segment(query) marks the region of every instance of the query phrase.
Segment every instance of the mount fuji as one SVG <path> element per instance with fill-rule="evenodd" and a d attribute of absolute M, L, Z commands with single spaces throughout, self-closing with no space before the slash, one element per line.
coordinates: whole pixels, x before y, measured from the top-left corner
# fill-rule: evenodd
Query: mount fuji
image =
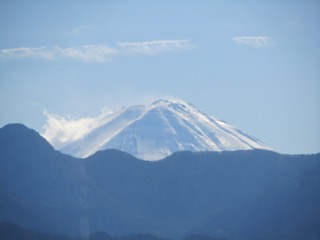
<path fill-rule="evenodd" d="M 123 108 L 115 113 L 99 116 L 97 120 L 90 130 L 81 138 L 71 142 L 60 149 L 61 152 L 78 157 L 85 158 L 100 150 L 111 149 L 116 149 L 124 151 L 131 154 L 140 159 L 147 160 L 157 160 L 165 158 L 175 152 L 182 151 L 226 151 L 239 150 L 262 149 L 271 150 L 271 148 L 256 138 L 238 129 L 199 110 L 193 105 L 180 100 L 159 100 L 147 105 L 139 105 Z"/>

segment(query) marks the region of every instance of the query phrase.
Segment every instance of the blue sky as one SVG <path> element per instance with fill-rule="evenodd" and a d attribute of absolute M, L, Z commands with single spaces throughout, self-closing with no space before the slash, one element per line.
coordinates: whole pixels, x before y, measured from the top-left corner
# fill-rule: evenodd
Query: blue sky
<path fill-rule="evenodd" d="M 159 98 L 175 97 L 190 102 L 207 113 L 224 120 L 253 135 L 283 153 L 311 153 L 320 152 L 320 1 L 211 1 L 207 0 L 165 1 L 101 1 L 95 0 L 39 1 L 1 1 L 0 7 L 0 126 L 13 122 L 20 122 L 41 132 L 46 122 L 45 111 L 74 121 L 96 116 L 107 109 L 149 102 Z"/>

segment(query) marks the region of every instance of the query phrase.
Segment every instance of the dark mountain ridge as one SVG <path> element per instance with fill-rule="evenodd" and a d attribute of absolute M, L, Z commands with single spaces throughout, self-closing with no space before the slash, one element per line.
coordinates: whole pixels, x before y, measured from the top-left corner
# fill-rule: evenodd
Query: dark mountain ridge
<path fill-rule="evenodd" d="M 165 238 L 161 238 L 148 234 L 133 234 L 126 236 L 119 237 L 111 236 L 108 234 L 103 232 L 99 232 L 93 233 L 87 236 L 77 237 L 72 237 L 64 235 L 53 234 L 38 232 L 30 230 L 25 229 L 18 225 L 8 222 L 0 222 L 0 227 L 1 239 L 6 240 L 19 240 L 23 239 L 24 240 L 82 240 L 86 239 L 95 240 L 172 240 Z M 193 234 L 181 240 L 227 240 L 223 238 L 213 238 L 203 235 L 197 235 Z"/>
<path fill-rule="evenodd" d="M 261 150 L 226 152 L 178 152 L 160 161 L 152 162 L 140 160 L 126 153 L 115 150 L 107 150 L 99 152 L 86 159 L 77 159 L 54 150 L 38 133 L 20 124 L 11 124 L 0 129 L 0 220 L 13 222 L 26 228 L 42 232 L 80 236 L 88 236 L 95 231 L 103 231 L 116 236 L 144 233 L 178 239 L 195 233 L 230 239 L 320 239 L 320 154 L 306 155 L 284 155 L 269 151 Z"/>

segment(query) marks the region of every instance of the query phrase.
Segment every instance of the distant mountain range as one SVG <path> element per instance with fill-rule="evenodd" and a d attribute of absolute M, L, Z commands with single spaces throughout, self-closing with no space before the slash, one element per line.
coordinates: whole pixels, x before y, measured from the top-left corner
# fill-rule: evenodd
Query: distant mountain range
<path fill-rule="evenodd" d="M 84 158 L 90 156 L 99 150 L 112 149 L 116 149 L 127 152 L 138 158 L 148 160 L 158 160 L 168 156 L 177 151 L 226 151 L 239 150 L 262 149 L 271 150 L 271 148 L 256 138 L 226 123 L 200 111 L 193 105 L 180 100 L 171 101 L 165 100 L 159 100 L 147 105 L 139 105 L 124 108 L 112 114 L 104 114 L 99 117 L 88 133 L 81 138 L 74 141 L 63 147 L 60 151 L 76 157 Z"/>
<path fill-rule="evenodd" d="M 282 155 L 268 150 L 256 150 L 212 152 L 179 152 L 159 161 L 142 161 L 124 152 L 113 150 L 100 151 L 85 159 L 79 159 L 58 152 L 38 133 L 20 124 L 10 124 L 0 129 L 0 221 L 13 223 L 33 231 L 56 235 L 60 234 L 72 236 L 88 236 L 95 232 L 105 232 L 114 236 L 122 236 L 143 233 L 163 238 L 180 239 L 196 234 L 232 240 L 276 240 L 280 239 L 301 240 L 320 239 L 320 154 L 310 155 Z M 0 231 L 6 231 L 0 226 Z"/>

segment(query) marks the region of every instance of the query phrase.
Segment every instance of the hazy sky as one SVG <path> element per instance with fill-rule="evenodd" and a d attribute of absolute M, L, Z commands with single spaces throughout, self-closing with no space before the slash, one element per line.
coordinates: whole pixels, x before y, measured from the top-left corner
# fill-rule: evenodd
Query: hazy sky
<path fill-rule="evenodd" d="M 175 97 L 192 103 L 205 112 L 223 120 L 255 136 L 281 153 L 311 153 L 320 152 L 320 1 L 302 0 L 298 1 L 276 0 L 256 1 L 154 0 L 109 1 L 87 0 L 49 1 L 42 0 L 16 1 L 0 0 L 0 126 L 13 122 L 20 122 L 41 132 L 46 121 L 44 111 L 73 119 L 96 116 L 107 109 L 149 102 L 159 98 Z"/>

